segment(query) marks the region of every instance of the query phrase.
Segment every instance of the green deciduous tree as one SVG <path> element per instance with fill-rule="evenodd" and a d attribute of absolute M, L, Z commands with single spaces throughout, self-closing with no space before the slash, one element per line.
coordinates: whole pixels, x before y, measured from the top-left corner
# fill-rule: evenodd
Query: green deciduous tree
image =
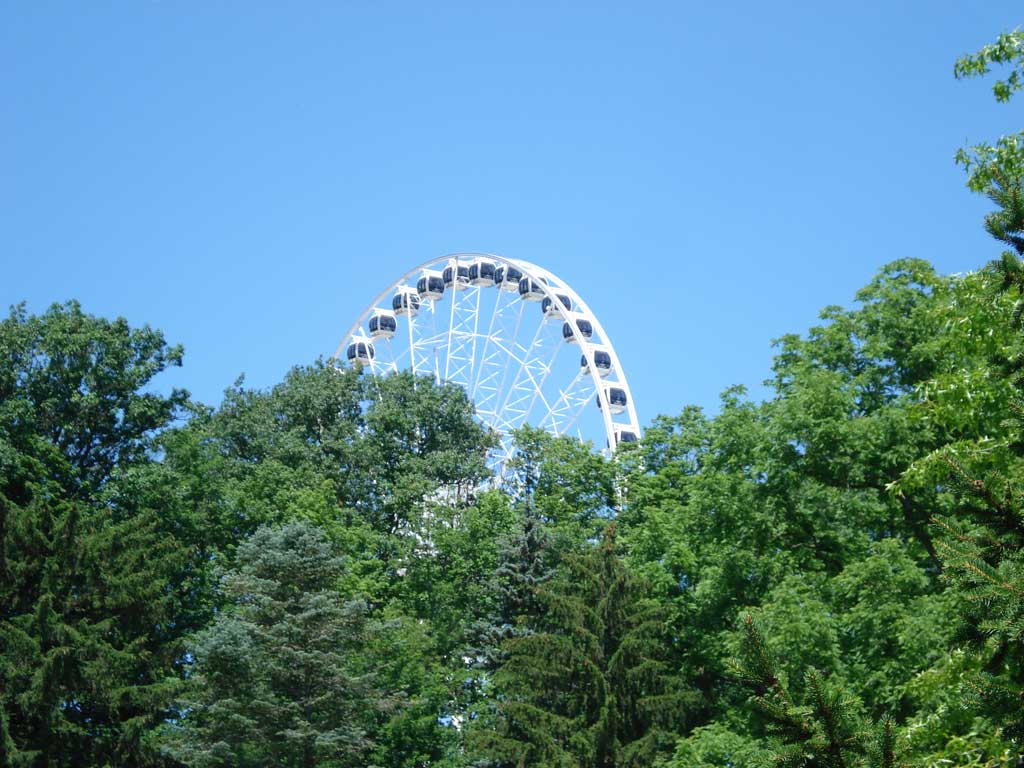
<path fill-rule="evenodd" d="M 388 657 L 378 670 L 381 684 L 401 695 L 405 705 L 379 728 L 370 760 L 394 768 L 441 764 L 456 747 L 459 732 L 443 723 L 460 693 L 463 666 L 459 653 L 466 628 L 492 608 L 489 579 L 497 563 L 498 542 L 513 526 L 505 497 L 491 493 L 477 499 L 472 491 L 486 474 L 485 456 L 493 438 L 476 420 L 464 390 L 404 374 L 375 378 L 320 362 L 291 370 L 283 382 L 263 392 L 235 384 L 218 409 L 198 414 L 186 428 L 164 436 L 165 456 L 159 491 L 184 507 L 195 507 L 207 522 L 206 542 L 219 561 L 231 565 L 237 543 L 263 525 L 305 521 L 322 529 L 347 560 L 338 589 L 342 594 L 365 597 L 374 618 L 393 628 L 378 638 Z"/>
<path fill-rule="evenodd" d="M 511 491 L 520 503 L 531 510 L 546 526 L 553 547 L 559 553 L 571 552 L 586 541 L 597 543 L 605 526 L 617 514 L 616 465 L 587 444 L 566 436 L 555 437 L 543 430 L 527 426 L 516 432 L 517 456 L 513 459 Z"/>
<path fill-rule="evenodd" d="M 1004 274 L 1008 276 L 1020 272 L 1011 256 L 1024 253 L 1024 196 L 1021 191 L 1024 180 L 1024 132 L 999 137 L 995 144 L 981 144 L 959 150 L 956 159 L 968 174 L 968 187 L 973 191 L 985 195 L 996 205 L 996 209 L 985 217 L 985 227 L 992 236 L 1014 250 L 1003 255 L 1008 268 Z M 997 80 L 993 86 L 993 92 L 997 102 L 1008 102 L 1024 85 L 1024 32 L 1017 30 L 1001 34 L 994 43 L 985 46 L 975 53 L 963 56 L 955 62 L 954 73 L 958 79 L 980 77 L 989 73 L 993 65 L 1010 66 L 1010 71 L 1004 80 Z"/>

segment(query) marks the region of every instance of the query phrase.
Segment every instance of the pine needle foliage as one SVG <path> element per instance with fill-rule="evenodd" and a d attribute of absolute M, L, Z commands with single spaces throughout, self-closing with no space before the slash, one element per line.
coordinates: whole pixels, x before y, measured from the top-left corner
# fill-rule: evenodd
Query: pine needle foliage
<path fill-rule="evenodd" d="M 935 541 L 944 567 L 944 576 L 961 595 L 972 634 L 968 639 L 985 660 L 982 670 L 964 681 L 973 695 L 970 704 L 1013 737 L 1024 737 L 1024 521 L 1021 517 L 1021 486 L 996 473 L 990 473 L 982 479 L 973 477 L 956 458 L 946 455 L 941 458 L 949 468 L 950 478 L 965 498 L 956 515 L 935 518 L 934 523 L 943 535 Z"/>
<path fill-rule="evenodd" d="M 18 306 L 0 324 L 0 753 L 6 765 L 152 765 L 160 762 L 147 735 L 164 720 L 176 690 L 182 637 L 189 631 L 194 594 L 185 586 L 196 563 L 178 519 L 125 493 L 133 478 L 154 465 L 153 438 L 180 415 L 189 398 L 179 389 L 164 397 L 151 391 L 152 377 L 181 362 L 181 348 L 168 346 L 159 332 L 86 315 L 73 301 L 34 317 Z"/>
<path fill-rule="evenodd" d="M 813 667 L 807 672 L 802 700 L 795 700 L 782 679 L 777 665 L 752 617 L 747 616 L 744 621 L 744 638 L 735 667 L 736 676 L 753 691 L 752 702 L 764 720 L 769 734 L 776 742 L 774 764 L 780 768 L 894 768 L 898 767 L 893 723 L 886 718 L 875 724 L 867 723 L 859 713 L 859 702 Z"/>
<path fill-rule="evenodd" d="M 503 645 L 513 637 L 530 633 L 530 622 L 536 619 L 543 610 L 537 593 L 554 575 L 550 538 L 544 524 L 536 514 L 531 504 L 525 503 L 521 528 L 502 543 L 500 551 L 500 562 L 495 572 L 491 585 L 496 597 L 496 607 L 492 614 L 473 625 L 470 630 L 470 654 L 475 668 L 483 670 L 494 670 L 508 657 Z"/>
<path fill-rule="evenodd" d="M 673 662 L 672 634 L 662 609 L 649 599 L 647 585 L 628 571 L 615 552 L 615 526 L 610 524 L 600 545 L 581 555 L 567 557 L 558 575 L 537 593 L 543 614 L 531 622 L 530 632 L 509 638 L 504 645 L 507 657 L 495 675 L 500 714 L 495 730 L 479 734 L 478 744 L 494 766 L 596 767 L 647 766 L 672 746 L 675 738 L 700 708 L 700 696 L 682 682 Z"/>
<path fill-rule="evenodd" d="M 171 753 L 187 765 L 202 767 L 287 766 L 297 768 L 319 765 L 341 768 L 366 766 L 375 720 L 395 702 L 377 688 L 366 650 L 374 635 L 364 602 L 344 599 L 335 591 L 344 566 L 321 530 L 306 523 L 296 523 L 277 528 L 264 527 L 238 548 L 238 566 L 223 575 L 222 588 L 229 601 L 211 626 L 197 635 L 193 643 L 189 691 L 182 704 L 179 718 L 168 728 L 167 741 Z"/>
<path fill-rule="evenodd" d="M 959 152 L 956 159 L 967 171 L 969 188 L 988 197 L 995 207 L 985 218 L 985 229 L 1007 248 L 990 266 L 994 300 L 1006 295 L 1015 300 L 1009 322 L 1016 335 L 1008 348 L 992 361 L 992 367 L 1010 379 L 1015 394 L 1004 424 L 1004 438 L 988 446 L 982 442 L 946 446 L 919 463 L 923 467 L 937 467 L 940 480 L 954 493 L 959 503 L 954 514 L 933 518 L 941 535 L 935 543 L 947 580 L 962 597 L 969 626 L 968 644 L 983 660 L 981 672 L 964 681 L 974 694 L 972 706 L 1012 738 L 1024 738 L 1024 334 L 1024 154 L 1024 133 L 1002 137 L 993 145 L 981 145 Z M 958 60 L 954 71 L 958 78 L 986 75 L 993 64 L 1008 65 L 1012 72 L 993 86 L 997 102 L 1007 102 L 1024 84 L 1024 33 L 1016 30 L 999 36 L 996 42 Z"/>

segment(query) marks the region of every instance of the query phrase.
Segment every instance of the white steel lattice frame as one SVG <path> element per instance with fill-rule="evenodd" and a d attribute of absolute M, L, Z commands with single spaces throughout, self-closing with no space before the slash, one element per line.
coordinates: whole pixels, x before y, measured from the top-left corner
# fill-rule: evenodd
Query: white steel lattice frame
<path fill-rule="evenodd" d="M 608 449 L 616 446 L 616 432 L 629 431 L 639 438 L 640 430 L 632 394 L 619 358 L 597 317 L 567 282 L 536 264 L 484 253 L 458 253 L 434 259 L 412 268 L 382 291 L 355 321 L 334 353 L 334 360 L 342 360 L 349 344 L 356 340 L 371 342 L 364 329 L 370 316 L 391 306 L 391 298 L 399 291 L 415 292 L 419 274 L 440 272 L 446 267 L 468 266 L 481 259 L 502 267 L 516 269 L 535 283 L 558 312 L 554 318 L 545 318 L 539 302 L 527 302 L 517 293 L 490 286 L 467 285 L 457 290 L 447 286 L 441 299 L 420 298 L 416 316 L 399 316 L 393 340 L 372 339 L 377 355 L 365 364 L 374 376 L 404 369 L 464 387 L 475 405 L 479 419 L 498 432 L 501 443 L 489 462 L 498 475 L 513 452 L 511 431 L 529 422 L 555 435 L 576 434 L 583 439 L 596 439 L 596 434 L 585 434 L 577 427 L 588 406 L 596 409 L 595 394 L 600 402 L 601 421 Z M 574 366 L 566 380 L 552 380 L 566 372 L 555 368 L 564 347 L 571 353 L 582 352 L 588 367 Z M 625 410 L 613 415 L 608 390 L 613 387 L 626 392 Z M 593 357 L 600 348 L 611 357 L 611 373 L 601 377 Z M 593 336 L 587 339 L 576 323 L 581 318 L 592 324 Z M 563 322 L 571 327 L 573 344 L 568 344 L 562 334 Z M 483 307 L 484 292 L 495 292 L 494 301 Z M 566 309 L 558 295 L 568 296 L 571 306 Z"/>

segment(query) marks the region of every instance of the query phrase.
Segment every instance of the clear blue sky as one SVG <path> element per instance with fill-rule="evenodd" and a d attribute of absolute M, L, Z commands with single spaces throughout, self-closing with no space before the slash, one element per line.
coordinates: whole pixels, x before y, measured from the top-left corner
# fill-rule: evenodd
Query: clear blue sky
<path fill-rule="evenodd" d="M 243 371 L 252 385 L 273 385 L 291 365 L 331 353 L 355 314 L 405 268 L 448 251 L 482 250 L 541 263 L 567 279 L 598 313 L 628 371 L 642 422 L 693 402 L 715 410 L 721 389 L 742 382 L 759 395 L 772 358 L 771 338 L 811 326 L 823 305 L 846 304 L 882 263 L 904 256 L 926 257 L 949 273 L 977 268 L 997 252 L 979 227 L 986 203 L 969 195 L 951 157 L 958 146 L 1022 128 L 1021 104 L 995 105 L 987 82 L 955 82 L 953 59 L 1024 22 L 1020 2 L 475 3 L 37 2 L 5 0 L 0 15 L 0 304 L 26 300 L 32 312 L 75 296 L 89 312 L 151 324 L 186 346 L 186 367 L 164 379 L 211 403 Z"/>

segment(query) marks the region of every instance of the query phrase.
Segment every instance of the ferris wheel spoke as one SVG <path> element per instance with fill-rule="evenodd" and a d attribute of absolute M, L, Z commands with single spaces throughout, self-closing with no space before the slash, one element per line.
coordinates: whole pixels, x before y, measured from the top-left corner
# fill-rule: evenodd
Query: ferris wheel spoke
<path fill-rule="evenodd" d="M 504 363 L 501 367 L 501 377 L 500 382 L 489 399 L 493 404 L 493 411 L 485 411 L 485 413 L 492 416 L 490 423 L 496 427 L 501 412 L 498 403 L 501 397 L 501 393 L 505 391 L 505 386 L 511 365 L 512 358 L 506 353 Z M 509 338 L 516 339 L 522 326 L 522 322 L 526 307 L 526 302 L 519 302 L 519 312 L 517 313 L 513 332 Z"/>
<path fill-rule="evenodd" d="M 545 368 L 539 382 L 537 382 L 534 394 L 526 411 L 527 416 L 531 413 L 539 397 L 547 410 L 549 414 L 551 409 L 543 395 L 543 388 L 554 368 L 556 360 L 564 344 L 558 344 L 555 348 L 554 354 L 552 355 Z"/>
<path fill-rule="evenodd" d="M 466 370 L 466 377 L 465 386 L 468 391 L 470 388 L 470 383 L 474 378 L 474 371 L 476 364 L 476 351 L 479 327 L 480 309 L 481 302 L 483 295 L 483 291 L 480 287 L 476 287 L 476 302 L 473 314 L 473 327 L 470 354 Z"/>
<path fill-rule="evenodd" d="M 539 397 L 547 408 L 548 406 L 547 401 L 541 390 L 543 376 L 538 382 L 534 374 L 530 369 L 527 361 L 521 359 L 514 355 L 510 350 L 506 350 L 509 357 L 518 360 L 523 367 L 522 369 L 534 390 L 534 398 Z M 517 402 L 506 405 L 506 408 L 516 409 Z M 530 409 L 522 410 L 522 417 L 529 415 Z M 546 376 L 550 369 L 550 366 L 545 366 L 543 375 Z M 532 407 L 533 401 L 530 402 Z"/>
<path fill-rule="evenodd" d="M 397 372 L 408 355 L 408 350 L 395 350 L 396 345 L 394 339 L 389 339 L 385 342 L 388 353 L 389 362 L 387 365 L 386 372 Z"/>
<path fill-rule="evenodd" d="M 437 319 L 438 313 L 436 300 L 430 300 L 431 327 L 431 339 L 435 338 L 438 332 L 437 325 Z M 441 381 L 440 377 L 439 362 L 437 351 L 435 346 L 433 357 L 434 369 L 434 377 L 435 385 L 440 385 Z M 425 343 L 430 343 L 430 340 Z"/>
<path fill-rule="evenodd" d="M 415 387 L 415 376 L 417 372 L 416 365 L 415 346 L 413 330 L 414 322 L 414 317 L 411 313 L 406 316 L 409 339 L 409 348 L 410 364 L 414 377 L 413 387 Z M 411 296 L 409 300 L 411 303 Z"/>
<path fill-rule="evenodd" d="M 454 270 L 454 279 L 449 289 L 446 285 L 446 292 L 451 291 L 452 297 L 447 334 L 448 339 L 445 349 L 445 367 L 444 382 L 449 381 L 449 373 L 451 362 L 451 354 L 453 330 L 455 326 L 455 314 L 459 298 L 458 279 L 458 259 L 453 262 Z"/>
<path fill-rule="evenodd" d="M 484 350 L 479 367 L 472 398 L 482 418 L 493 424 L 497 415 L 499 398 L 504 389 L 504 381 L 511 362 L 504 346 L 498 346 L 503 339 L 514 339 L 515 333 L 511 328 L 513 314 L 517 327 L 525 307 L 521 306 L 518 314 L 514 310 L 515 297 L 509 296 L 508 292 L 501 291 L 496 302 L 488 334 L 484 341 Z"/>
<path fill-rule="evenodd" d="M 567 421 L 576 408 L 589 402 L 593 391 L 591 378 L 580 369 L 568 387 L 561 391 L 558 398 L 541 423 L 542 427 L 548 429 L 557 435 L 566 432 L 562 427 L 563 421 Z"/>
<path fill-rule="evenodd" d="M 515 428 L 525 421 L 529 411 L 522 410 L 522 404 L 528 401 L 532 394 L 539 393 L 547 408 L 547 404 L 540 390 L 534 368 L 542 376 L 547 364 L 541 358 L 537 351 L 543 350 L 543 332 L 545 328 L 545 320 L 543 316 L 531 343 L 521 358 L 514 354 L 513 349 L 506 349 L 508 356 L 519 362 L 520 366 L 498 415 L 509 428 Z"/>
<path fill-rule="evenodd" d="M 452 317 L 452 325 L 449 329 L 449 345 L 447 351 L 446 381 L 459 384 L 468 389 L 472 377 L 481 289 L 467 284 L 453 298 Z M 456 275 L 455 282 L 459 282 L 460 278 Z M 466 296 L 459 296 L 460 292 Z"/>
<path fill-rule="evenodd" d="M 578 402 L 575 410 L 568 422 L 562 427 L 560 431 L 556 431 L 556 434 L 567 434 L 568 432 L 579 419 L 586 407 L 592 403 L 588 393 L 588 397 L 581 397 Z"/>
<path fill-rule="evenodd" d="M 508 298 L 508 292 L 502 291 L 500 287 L 496 287 L 498 294 L 492 308 L 480 363 L 470 394 L 472 401 L 477 402 L 477 396 L 484 371 L 492 362 L 490 346 L 495 334 L 495 326 L 498 319 L 510 305 Z"/>

